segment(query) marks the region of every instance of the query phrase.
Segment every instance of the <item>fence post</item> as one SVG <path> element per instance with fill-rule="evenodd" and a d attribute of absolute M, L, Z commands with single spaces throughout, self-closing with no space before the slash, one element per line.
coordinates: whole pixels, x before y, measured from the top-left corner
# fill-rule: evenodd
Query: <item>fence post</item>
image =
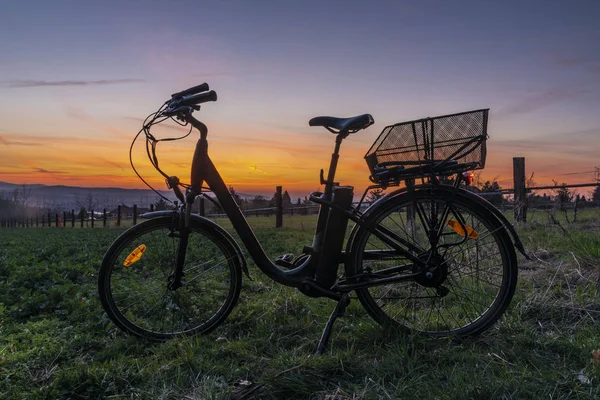
<path fill-rule="evenodd" d="M 91 228 L 94 228 L 95 217 L 94 215 L 94 211 L 92 208 L 91 213 Z"/>
<path fill-rule="evenodd" d="M 282 186 L 277 186 L 276 189 L 276 228 L 278 228 L 282 227 L 283 214 L 282 197 Z"/>
<path fill-rule="evenodd" d="M 107 215 L 105 207 L 103 210 L 103 227 L 106 228 L 107 222 Z"/>
<path fill-rule="evenodd" d="M 63 211 L 63 227 L 66 227 L 67 225 L 67 212 L 65 211 Z"/>
<path fill-rule="evenodd" d="M 85 213 L 80 211 L 80 227 L 83 228 L 84 224 L 84 215 Z"/>
<path fill-rule="evenodd" d="M 52 219 L 51 214 L 49 209 L 48 214 L 48 227 L 51 227 L 51 221 Z"/>
<path fill-rule="evenodd" d="M 42 227 L 45 227 L 45 215 L 42 215 Z"/>
<path fill-rule="evenodd" d="M 153 212 L 154 212 L 154 204 L 150 204 L 150 211 Z"/>
<path fill-rule="evenodd" d="M 205 216 L 205 200 L 204 196 L 200 196 L 199 201 L 199 212 L 200 216 Z"/>
<path fill-rule="evenodd" d="M 59 227 L 59 215 L 57 212 L 55 215 L 55 219 L 56 227 Z"/>
<path fill-rule="evenodd" d="M 525 157 L 513 157 L 513 171 L 514 193 L 514 217 L 516 222 L 527 222 L 527 203 L 525 181 Z"/>
<path fill-rule="evenodd" d="M 119 226 L 120 226 L 121 222 L 121 208 L 120 204 L 117 208 L 117 220 L 116 225 Z"/>
<path fill-rule="evenodd" d="M 136 225 L 137 221 L 137 204 L 134 204 L 133 207 L 133 225 Z"/>
<path fill-rule="evenodd" d="M 71 227 L 74 227 L 75 223 L 75 216 L 73 208 L 71 211 Z"/>

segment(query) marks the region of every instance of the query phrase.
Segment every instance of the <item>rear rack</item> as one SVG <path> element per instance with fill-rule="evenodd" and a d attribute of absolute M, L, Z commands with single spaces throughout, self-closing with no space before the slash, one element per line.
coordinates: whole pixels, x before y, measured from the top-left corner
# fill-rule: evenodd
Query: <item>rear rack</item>
<path fill-rule="evenodd" d="M 486 156 L 487 124 L 489 109 L 477 110 L 405 122 L 385 127 L 365 156 L 371 174 L 370 178 L 374 183 L 387 185 L 398 183 L 403 180 L 434 175 L 449 174 L 484 168 Z"/>

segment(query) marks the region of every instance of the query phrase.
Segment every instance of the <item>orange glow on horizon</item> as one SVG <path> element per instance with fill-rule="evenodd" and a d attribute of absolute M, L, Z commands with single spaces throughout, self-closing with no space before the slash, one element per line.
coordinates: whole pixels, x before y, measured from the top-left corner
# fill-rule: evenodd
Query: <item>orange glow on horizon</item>
<path fill-rule="evenodd" d="M 274 191 L 275 186 L 283 185 L 285 190 L 295 193 L 307 193 L 319 189 L 319 169 L 328 169 L 333 145 L 333 135 L 275 131 L 264 133 L 249 131 L 242 138 L 236 130 L 221 127 L 210 131 L 220 133 L 209 136 L 211 157 L 227 184 L 235 187 L 239 192 L 268 195 Z M 147 188 L 130 169 L 128 152 L 131 138 L 113 136 L 108 140 L 90 137 L 18 135 L 2 134 L 0 138 L 0 182 L 95 187 Z M 363 157 L 369 145 L 355 136 L 351 136 L 342 144 L 336 179 L 343 184 L 355 186 L 355 193 L 361 193 L 369 184 L 369 172 Z M 540 152 L 534 149 L 525 154 L 527 177 L 534 172 L 534 181 L 539 185 L 553 185 L 552 179 L 572 183 L 593 182 L 593 175 L 561 177 L 565 170 L 560 162 L 548 166 L 549 155 L 547 148 Z M 185 182 L 189 181 L 189 171 L 195 140 L 191 137 L 178 142 L 161 142 L 158 146 L 158 154 L 161 168 L 169 174 L 178 176 Z M 518 150 L 497 144 L 489 147 L 486 169 L 474 173 L 480 181 L 497 180 L 503 188 L 512 188 L 512 157 L 518 155 Z M 167 190 L 164 181 L 148 162 L 142 140 L 134 148 L 134 162 L 141 175 L 158 190 Z M 569 159 L 568 170 L 583 171 L 593 169 L 585 160 Z M 553 159 L 560 161 L 562 156 L 556 154 Z"/>

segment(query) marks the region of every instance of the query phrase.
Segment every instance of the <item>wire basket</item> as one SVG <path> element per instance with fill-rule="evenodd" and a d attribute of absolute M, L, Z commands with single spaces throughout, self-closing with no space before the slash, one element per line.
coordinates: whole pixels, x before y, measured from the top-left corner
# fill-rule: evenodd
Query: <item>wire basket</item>
<path fill-rule="evenodd" d="M 412 172 L 414 176 L 423 175 L 423 171 L 436 169 L 457 172 L 484 168 L 486 155 L 487 123 L 489 108 L 472 111 L 405 122 L 385 127 L 364 157 L 374 178 L 382 171 L 390 167 L 404 166 L 407 176 Z"/>

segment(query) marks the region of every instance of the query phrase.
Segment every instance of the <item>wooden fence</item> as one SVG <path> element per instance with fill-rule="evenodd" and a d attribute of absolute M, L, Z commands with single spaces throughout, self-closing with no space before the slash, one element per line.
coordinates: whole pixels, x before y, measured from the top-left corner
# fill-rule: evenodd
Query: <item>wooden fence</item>
<path fill-rule="evenodd" d="M 4 228 L 29 227 L 88 227 L 92 228 L 101 227 L 105 228 L 111 226 L 118 227 L 122 226 L 125 220 L 131 221 L 133 225 L 137 224 L 140 215 L 138 206 L 134 204 L 132 208 L 126 207 L 130 213 L 125 213 L 120 205 L 111 214 L 104 208 L 100 213 L 90 209 L 89 213 L 80 213 L 76 215 L 75 211 L 50 212 L 39 214 L 35 217 L 0 217 L 0 227 Z M 275 227 L 282 227 L 284 215 L 300 215 L 317 214 L 319 205 L 283 207 L 282 186 L 277 186 L 275 207 L 241 210 L 245 216 L 270 216 L 275 214 Z M 225 213 L 206 214 L 205 209 L 204 198 L 199 196 L 198 210 L 200 215 L 212 218 L 226 217 Z M 142 214 L 148 211 L 154 211 L 154 204 L 148 209 L 143 209 Z"/>
<path fill-rule="evenodd" d="M 100 214 L 91 210 L 89 215 L 80 214 L 76 216 L 74 210 L 57 213 L 49 213 L 33 218 L 18 218 L 4 217 L 0 218 L 0 227 L 63 227 L 79 225 L 81 227 L 107 227 L 111 225 L 120 227 L 125 216 L 132 219 L 133 226 L 136 224 L 139 216 L 137 204 L 133 206 L 131 215 L 123 215 L 121 206 L 117 206 L 116 213 L 110 214 L 104 208 Z M 514 218 L 516 222 L 527 222 L 528 201 L 527 194 L 534 190 L 548 190 L 564 188 L 591 187 L 600 186 L 599 182 L 591 183 L 551 186 L 526 187 L 525 157 L 513 157 L 513 177 L 514 187 L 494 192 L 477 193 L 484 196 L 513 194 L 514 198 L 513 205 Z M 283 217 L 286 213 L 290 215 L 299 214 L 312 214 L 318 211 L 318 205 L 283 208 L 282 186 L 277 186 L 275 196 L 275 207 L 246 210 L 241 211 L 246 215 L 258 216 L 275 214 L 275 226 L 278 228 L 283 226 Z M 198 210 L 200 215 L 210 217 L 225 217 L 225 214 L 212 214 L 206 215 L 204 197 L 199 197 Z M 154 205 L 150 205 L 150 211 L 154 211 Z"/>

